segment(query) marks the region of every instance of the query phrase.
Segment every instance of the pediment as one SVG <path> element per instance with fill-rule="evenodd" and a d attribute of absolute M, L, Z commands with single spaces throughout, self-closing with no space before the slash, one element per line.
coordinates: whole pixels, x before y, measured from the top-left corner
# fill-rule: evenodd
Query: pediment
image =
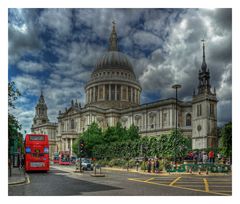
<path fill-rule="evenodd" d="M 79 112 L 79 110 L 78 109 L 74 107 L 70 107 L 64 114 L 64 116 L 70 116 Z"/>

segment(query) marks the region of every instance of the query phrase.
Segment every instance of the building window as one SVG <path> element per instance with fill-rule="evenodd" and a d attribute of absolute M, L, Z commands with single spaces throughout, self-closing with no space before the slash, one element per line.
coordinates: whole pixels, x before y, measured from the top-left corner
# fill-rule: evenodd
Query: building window
<path fill-rule="evenodd" d="M 128 99 L 130 103 L 131 101 L 131 88 L 132 87 L 128 86 Z"/>
<path fill-rule="evenodd" d="M 121 86 L 119 85 L 117 85 L 117 100 L 120 100 L 121 88 L 120 90 Z"/>
<path fill-rule="evenodd" d="M 111 86 L 111 100 L 115 100 L 115 85 L 113 83 Z"/>
<path fill-rule="evenodd" d="M 166 126 L 167 124 L 167 113 L 163 113 L 163 126 Z"/>
<path fill-rule="evenodd" d="M 64 123 L 61 123 L 61 131 L 64 132 Z"/>
<path fill-rule="evenodd" d="M 122 99 L 125 100 L 127 99 L 127 90 L 126 86 L 123 86 L 122 89 Z"/>
<path fill-rule="evenodd" d="M 74 119 L 71 119 L 71 129 L 74 129 L 75 127 L 74 123 Z"/>
<path fill-rule="evenodd" d="M 109 100 L 109 86 L 111 86 L 106 84 L 105 87 L 105 100 Z"/>
<path fill-rule="evenodd" d="M 103 98 L 103 86 L 101 86 L 103 85 L 99 86 L 99 99 L 102 100 Z"/>
<path fill-rule="evenodd" d="M 90 91 L 91 95 L 91 101 L 89 102 L 93 102 L 93 96 L 94 98 L 93 93 L 93 88 L 89 89 L 92 91 Z"/>
<path fill-rule="evenodd" d="M 201 116 L 202 114 L 202 107 L 200 103 L 198 106 L 197 104 L 197 116 Z"/>
<path fill-rule="evenodd" d="M 210 104 L 210 116 L 214 116 L 214 104 Z"/>
<path fill-rule="evenodd" d="M 109 85 L 105 85 L 105 100 L 109 100 Z"/>
<path fill-rule="evenodd" d="M 98 86 L 96 86 L 95 91 L 95 101 L 98 101 Z"/>
<path fill-rule="evenodd" d="M 188 113 L 186 116 L 186 126 L 191 126 L 191 114 Z"/>

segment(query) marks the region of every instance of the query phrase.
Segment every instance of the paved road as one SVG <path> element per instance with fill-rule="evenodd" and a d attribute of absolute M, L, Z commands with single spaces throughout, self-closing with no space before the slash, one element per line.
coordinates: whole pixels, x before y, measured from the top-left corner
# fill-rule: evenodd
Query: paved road
<path fill-rule="evenodd" d="M 119 195 L 120 196 L 139 195 L 170 196 L 185 196 L 189 195 L 193 196 L 202 195 L 206 196 L 215 195 L 231 195 L 231 176 L 217 176 L 213 177 L 191 176 L 158 176 L 144 175 L 136 173 L 105 171 L 106 177 L 95 178 L 90 175 L 91 172 L 85 172 L 82 174 L 73 173 L 66 167 L 52 167 L 48 173 L 29 173 L 30 180 L 29 184 L 26 184 L 17 186 L 9 186 L 9 195 L 53 196 L 58 195 L 58 196 L 65 195 L 85 195 L 92 196 L 96 195 L 101 196 Z"/>

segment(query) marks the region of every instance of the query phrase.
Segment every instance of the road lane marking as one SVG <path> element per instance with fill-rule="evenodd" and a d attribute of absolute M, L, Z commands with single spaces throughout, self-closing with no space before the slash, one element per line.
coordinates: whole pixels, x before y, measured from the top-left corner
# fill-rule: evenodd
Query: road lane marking
<path fill-rule="evenodd" d="M 27 184 L 31 183 L 30 182 L 30 178 L 27 174 Z"/>
<path fill-rule="evenodd" d="M 157 183 L 153 182 L 146 182 L 142 180 L 140 180 L 133 178 L 128 178 L 128 180 L 132 181 L 145 183 L 155 185 L 167 187 L 176 188 L 186 190 L 197 192 L 201 192 L 215 195 L 230 196 L 231 196 L 231 194 L 221 193 L 212 191 L 206 192 L 205 190 L 195 189 L 184 187 L 173 185 L 175 186 L 170 186 L 166 184 Z"/>
<path fill-rule="evenodd" d="M 150 178 L 144 181 L 144 182 L 148 182 L 155 179 L 155 177 L 151 177 L 153 178 Z"/>
<path fill-rule="evenodd" d="M 176 179 L 169 184 L 169 186 L 173 186 L 177 181 L 181 179 L 181 177 L 177 177 Z"/>
<path fill-rule="evenodd" d="M 206 178 L 203 178 L 204 183 L 205 187 L 205 191 L 208 192 L 209 192 L 209 186 L 208 182 Z"/>

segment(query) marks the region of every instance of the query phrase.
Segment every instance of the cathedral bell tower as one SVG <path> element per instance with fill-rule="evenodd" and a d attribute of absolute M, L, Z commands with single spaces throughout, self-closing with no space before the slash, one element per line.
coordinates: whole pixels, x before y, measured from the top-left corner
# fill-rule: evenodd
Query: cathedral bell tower
<path fill-rule="evenodd" d="M 41 93 L 38 103 L 35 108 L 35 116 L 33 120 L 33 125 L 39 125 L 44 124 L 48 122 L 49 122 L 49 120 L 47 114 L 47 105 L 46 105 L 42 91 L 41 92 Z"/>
<path fill-rule="evenodd" d="M 192 128 L 192 149 L 202 149 L 209 148 L 217 146 L 217 104 L 216 91 L 212 92 L 210 82 L 210 73 L 206 63 L 205 54 L 205 43 L 202 39 L 203 47 L 202 45 L 203 51 L 203 56 L 201 68 L 199 71 L 199 78 L 198 76 L 199 81 L 197 93 L 195 96 L 195 90 L 193 94 L 192 107 L 193 111 Z"/>

